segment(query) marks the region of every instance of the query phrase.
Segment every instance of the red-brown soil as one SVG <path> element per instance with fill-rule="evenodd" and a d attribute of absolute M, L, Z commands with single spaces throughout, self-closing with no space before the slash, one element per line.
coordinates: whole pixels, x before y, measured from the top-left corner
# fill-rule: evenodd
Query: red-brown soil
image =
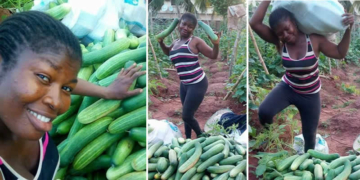
<path fill-rule="evenodd" d="M 348 151 L 353 149 L 353 143 L 358 135 L 360 134 L 360 96 L 355 94 L 350 94 L 341 89 L 341 84 L 343 83 L 355 86 L 360 91 L 360 68 L 355 65 L 346 65 L 345 67 L 332 70 L 332 75 L 325 75 L 331 79 L 325 78 L 321 78 L 322 84 L 322 90 L 320 90 L 322 107 L 317 133 L 322 135 L 325 139 L 329 147 L 329 153 L 338 153 L 343 156 L 347 154 Z M 253 173 L 257 164 L 257 159 L 253 157 L 249 159 L 250 166 L 249 173 L 249 179 L 253 180 L 257 179 Z M 255 111 L 251 111 L 250 125 L 258 129 L 262 128 L 260 125 Z M 256 150 L 248 155 L 250 156 L 256 154 Z M 298 114 L 295 119 L 300 119 Z M 301 126 L 300 120 L 298 125 Z"/>
<path fill-rule="evenodd" d="M 195 115 L 195 117 L 198 121 L 202 130 L 206 122 L 216 111 L 225 108 L 231 109 L 234 113 L 241 114 L 246 114 L 246 107 L 235 99 L 229 98 L 225 101 L 223 99 L 227 92 L 225 87 L 229 77 L 229 68 L 225 62 L 219 60 L 201 59 L 199 61 L 207 76 L 209 84 L 206 95 L 203 101 Z M 175 70 L 166 70 L 170 73 L 167 78 L 164 78 L 160 81 L 167 87 L 164 88 L 158 87 L 159 93 L 150 97 L 151 102 L 149 108 L 149 118 L 158 119 L 166 119 L 177 125 L 185 138 L 184 129 L 184 124 L 181 117 L 182 113 L 182 106 L 179 95 L 179 88 L 180 82 Z M 192 132 L 192 138 L 196 138 L 195 132 Z"/>

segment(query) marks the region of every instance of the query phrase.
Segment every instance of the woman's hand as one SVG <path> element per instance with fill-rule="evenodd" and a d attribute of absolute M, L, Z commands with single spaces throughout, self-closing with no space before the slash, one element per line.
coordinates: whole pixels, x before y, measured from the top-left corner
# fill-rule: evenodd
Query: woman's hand
<path fill-rule="evenodd" d="M 219 45 L 221 34 L 221 32 L 214 31 L 214 34 L 216 34 L 218 38 L 217 40 L 212 40 L 210 37 L 209 35 L 208 37 L 214 45 Z"/>
<path fill-rule="evenodd" d="M 163 43 L 163 40 L 165 39 L 161 38 L 157 38 L 158 43 Z"/>
<path fill-rule="evenodd" d="M 129 89 L 133 82 L 140 76 L 147 73 L 144 71 L 139 71 L 142 67 L 143 66 L 136 67 L 136 64 L 135 64 L 125 70 L 123 68 L 114 82 L 106 88 L 105 93 L 105 98 L 108 99 L 120 99 L 118 100 L 124 99 L 128 97 L 136 95 L 142 92 L 142 89 L 136 89 L 129 91 Z"/>
<path fill-rule="evenodd" d="M 350 29 L 351 29 L 354 23 L 354 15 L 353 15 L 349 13 L 346 13 L 341 16 L 344 17 L 345 17 L 342 22 L 343 22 L 343 23 L 346 27 L 348 24 Z"/>

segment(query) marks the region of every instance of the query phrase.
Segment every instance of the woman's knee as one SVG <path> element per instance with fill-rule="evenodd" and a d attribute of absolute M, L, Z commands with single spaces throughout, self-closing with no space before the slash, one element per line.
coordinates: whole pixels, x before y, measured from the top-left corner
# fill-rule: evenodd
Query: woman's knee
<path fill-rule="evenodd" d="M 261 105 L 260 105 L 258 110 L 258 114 L 260 122 L 262 125 L 269 124 L 271 124 L 273 121 L 274 113 L 268 108 Z"/>

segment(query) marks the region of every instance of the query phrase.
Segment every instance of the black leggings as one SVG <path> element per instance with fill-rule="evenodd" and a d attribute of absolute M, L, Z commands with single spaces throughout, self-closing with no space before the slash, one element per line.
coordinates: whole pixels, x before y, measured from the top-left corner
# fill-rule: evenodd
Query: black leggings
<path fill-rule="evenodd" d="M 185 132 L 186 138 L 191 138 L 191 130 L 193 129 L 197 135 L 198 136 L 203 133 L 197 121 L 194 117 L 195 113 L 202 102 L 203 100 L 208 87 L 208 82 L 206 77 L 198 83 L 189 85 L 185 85 L 182 83 L 180 83 L 180 96 L 183 107 L 182 112 L 182 118 L 185 124 Z"/>
<path fill-rule="evenodd" d="M 295 105 L 298 109 L 300 113 L 302 125 L 302 132 L 304 137 L 305 143 L 305 153 L 309 149 L 315 149 L 316 132 L 319 120 L 321 107 L 320 106 L 320 97 L 319 93 L 313 94 L 301 94 L 294 92 L 290 86 L 283 82 L 280 82 L 266 97 L 262 103 L 259 108 L 259 118 L 262 125 L 269 124 L 273 123 L 273 117 L 278 113 L 290 105 Z"/>

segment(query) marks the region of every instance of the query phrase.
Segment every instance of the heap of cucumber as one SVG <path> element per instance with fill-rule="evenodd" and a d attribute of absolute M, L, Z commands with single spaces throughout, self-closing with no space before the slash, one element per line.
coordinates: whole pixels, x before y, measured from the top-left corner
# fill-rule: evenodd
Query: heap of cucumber
<path fill-rule="evenodd" d="M 296 155 L 288 156 L 287 152 L 275 153 L 265 153 L 269 160 L 266 164 L 266 171 L 263 176 L 263 179 L 268 180 L 314 180 L 344 180 L 348 179 L 352 180 L 356 180 L 360 179 L 360 156 L 352 155 L 340 157 L 338 153 L 330 154 L 324 154 L 320 152 L 312 150 L 308 150 L 308 152 L 302 155 Z M 286 156 L 286 158 L 281 160 L 271 160 L 271 157 L 275 157 L 281 154 Z"/>
<path fill-rule="evenodd" d="M 230 179 L 235 180 L 246 180 L 246 148 L 235 141 L 221 136 L 212 136 L 207 138 L 203 137 L 194 140 L 179 138 L 173 138 L 171 145 L 164 145 L 162 141 L 156 143 L 149 147 L 148 152 L 148 179 L 175 180 L 208 180 L 212 179 L 219 180 L 226 180 Z"/>
<path fill-rule="evenodd" d="M 144 89 L 141 94 L 122 100 L 109 100 L 92 97 L 73 95 L 71 97 L 71 105 L 68 111 L 56 118 L 53 122 L 53 128 L 49 133 L 52 138 L 58 146 L 58 150 L 60 155 L 60 168 L 55 179 L 130 179 L 136 177 L 140 179 L 146 179 L 146 79 L 146 75 L 142 75 L 132 84 L 131 89 L 138 88 Z M 109 86 L 116 78 L 119 72 L 123 68 L 127 68 L 136 63 L 143 66 L 142 70 L 146 71 L 146 36 L 138 38 L 125 29 L 121 29 L 116 32 L 109 28 L 106 33 L 102 42 L 93 42 L 86 46 L 81 44 L 83 55 L 83 63 L 77 77 L 101 86 Z"/>

